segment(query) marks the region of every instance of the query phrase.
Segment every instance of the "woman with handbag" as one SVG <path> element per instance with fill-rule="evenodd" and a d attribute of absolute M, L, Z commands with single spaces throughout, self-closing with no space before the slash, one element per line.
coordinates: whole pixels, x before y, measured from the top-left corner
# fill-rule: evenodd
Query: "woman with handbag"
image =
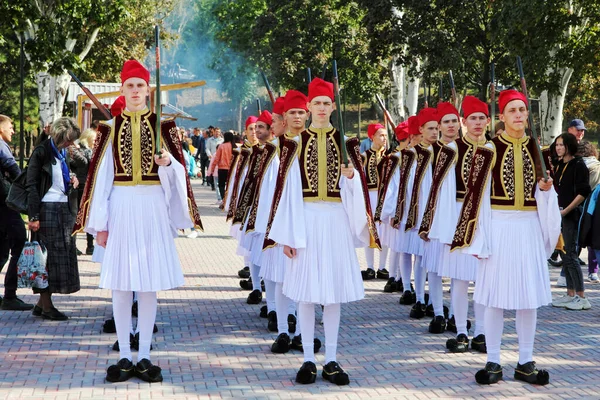
<path fill-rule="evenodd" d="M 53 306 L 52 293 L 70 294 L 80 290 L 80 284 L 75 243 L 75 236 L 71 235 L 78 207 L 76 188 L 79 183 L 75 175 L 70 173 L 68 156 L 66 150 L 82 133 L 72 118 L 60 118 L 51 125 L 50 138 L 36 146 L 29 160 L 27 178 L 29 229 L 36 233 L 48 250 L 47 264 L 49 288 L 43 289 L 33 289 L 35 293 L 40 293 L 40 298 L 33 310 L 33 315 L 52 320 L 65 320 L 69 318 Z"/>

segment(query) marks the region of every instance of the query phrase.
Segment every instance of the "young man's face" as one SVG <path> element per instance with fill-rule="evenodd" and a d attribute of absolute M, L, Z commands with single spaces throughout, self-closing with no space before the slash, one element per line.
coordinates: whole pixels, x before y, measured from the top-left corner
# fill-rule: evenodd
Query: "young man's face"
<path fill-rule="evenodd" d="M 412 148 L 420 143 L 421 143 L 423 136 L 420 132 L 418 135 L 410 135 L 409 140 L 409 144 Z"/>
<path fill-rule="evenodd" d="M 478 140 L 485 134 L 485 130 L 491 119 L 481 112 L 477 112 L 470 114 L 467 118 L 463 118 L 463 122 L 467 129 L 467 134 L 472 138 Z"/>
<path fill-rule="evenodd" d="M 251 125 L 250 123 L 246 129 L 246 137 L 249 142 L 254 143 L 255 143 L 257 139 L 256 134 L 256 123 L 252 123 Z"/>
<path fill-rule="evenodd" d="M 526 124 L 528 117 L 528 111 L 525 103 L 521 100 L 516 99 L 509 102 L 505 107 L 503 111 L 499 116 L 500 120 L 504 122 L 507 131 L 520 132 L 524 132 Z"/>
<path fill-rule="evenodd" d="M 261 121 L 257 121 L 256 124 L 256 136 L 258 140 L 262 143 L 264 143 L 270 139 L 271 139 L 271 131 L 270 126 L 265 123 Z"/>
<path fill-rule="evenodd" d="M 582 141 L 583 139 L 585 134 L 585 130 L 578 130 L 577 127 L 569 127 L 568 130 L 568 132 L 576 137 L 578 143 Z"/>
<path fill-rule="evenodd" d="M 318 125 L 322 125 L 329 124 L 330 117 L 332 113 L 335 109 L 335 105 L 332 99 L 327 96 L 317 96 L 307 103 L 307 107 L 311 114 L 313 123 L 315 123 Z"/>
<path fill-rule="evenodd" d="M 420 131 L 422 135 L 422 141 L 426 144 L 430 145 L 436 142 L 438 138 L 438 123 L 435 121 L 429 121 L 420 127 Z"/>
<path fill-rule="evenodd" d="M 458 116 L 455 114 L 448 114 L 443 116 L 441 120 L 439 125 L 439 129 L 441 133 L 441 137 L 444 142 L 448 143 L 454 141 L 458 135 L 460 126 Z"/>
<path fill-rule="evenodd" d="M 214 137 L 219 138 L 223 135 L 222 134 L 220 129 L 216 129 L 214 132 Z"/>
<path fill-rule="evenodd" d="M 373 142 L 373 146 L 376 150 L 377 149 L 385 148 L 387 144 L 387 137 L 386 130 L 382 128 L 383 129 L 378 129 L 375 133 L 372 140 Z"/>
<path fill-rule="evenodd" d="M 285 122 L 283 116 L 278 114 L 273 113 L 272 116 L 272 122 L 271 129 L 275 137 L 279 137 L 285 133 L 286 126 L 285 128 Z"/>
<path fill-rule="evenodd" d="M 294 108 L 285 112 L 284 117 L 285 115 L 285 124 L 287 128 L 291 131 L 296 132 L 303 130 L 305 127 L 306 121 L 308 117 L 308 114 L 306 110 L 298 108 Z"/>
<path fill-rule="evenodd" d="M 138 78 L 134 77 L 126 80 L 122 85 L 120 92 L 125 98 L 126 107 L 130 111 L 138 111 L 143 110 L 146 106 L 146 98 L 149 94 L 149 87 L 145 80 Z"/>
<path fill-rule="evenodd" d="M 8 120 L 7 120 L 2 123 L 0 123 L 0 138 L 7 143 L 11 143 L 12 136 L 14 133 L 14 128 L 12 122 Z"/>

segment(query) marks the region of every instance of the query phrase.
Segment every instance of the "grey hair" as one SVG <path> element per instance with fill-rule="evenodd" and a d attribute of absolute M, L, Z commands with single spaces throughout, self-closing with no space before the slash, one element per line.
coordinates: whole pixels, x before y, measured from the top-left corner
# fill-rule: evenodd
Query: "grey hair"
<path fill-rule="evenodd" d="M 80 129 L 76 122 L 73 118 L 65 117 L 61 117 L 54 122 L 51 127 L 50 132 L 50 136 L 52 137 L 57 148 L 64 148 L 66 144 L 73 142 L 80 137 L 81 133 Z"/>

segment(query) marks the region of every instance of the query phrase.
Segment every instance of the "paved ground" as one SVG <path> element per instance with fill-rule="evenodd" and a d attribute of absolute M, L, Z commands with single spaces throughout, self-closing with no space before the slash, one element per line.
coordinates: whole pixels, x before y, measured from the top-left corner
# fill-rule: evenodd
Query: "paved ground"
<path fill-rule="evenodd" d="M 228 237 L 223 215 L 216 209 L 214 192 L 196 185 L 195 189 L 206 231 L 197 239 L 180 238 L 176 240 L 186 277 L 186 285 L 180 289 L 160 293 L 157 321 L 159 331 L 154 338 L 153 360 L 163 368 L 164 383 L 152 385 L 133 379 L 123 384 L 104 383 L 105 368 L 118 360 L 118 354 L 110 349 L 117 335 L 101 333 L 102 324 L 111 314 L 110 291 L 98 289 L 99 266 L 85 256 L 79 258 L 83 289 L 74 295 L 56 296 L 55 305 L 71 317 L 67 322 L 52 322 L 33 317 L 30 313 L 0 311 L 0 398 L 22 399 L 41 398 L 71 399 L 88 398 L 305 398 L 313 396 L 341 399 L 370 398 L 569 398 L 599 398 L 596 380 L 600 375 L 598 341 L 600 308 L 599 293 L 600 285 L 587 285 L 593 309 L 585 312 L 573 312 L 545 307 L 540 310 L 534 357 L 539 366 L 550 369 L 552 383 L 542 388 L 514 381 L 512 375 L 518 356 L 513 312 L 507 312 L 502 351 L 505 381 L 492 387 L 481 387 L 474 382 L 474 373 L 485 364 L 485 356 L 477 353 L 447 354 L 444 344 L 450 334 L 432 335 L 427 333 L 428 320 L 409 320 L 409 307 L 398 305 L 398 295 L 382 294 L 383 281 L 366 282 L 366 297 L 363 301 L 343 306 L 339 345 L 339 361 L 349 373 L 352 381 L 348 387 L 337 388 L 319 378 L 315 385 L 297 386 L 293 380 L 302 360 L 300 352 L 283 355 L 270 354 L 269 349 L 275 336 L 266 330 L 266 320 L 258 317 L 259 306 L 246 305 L 245 300 L 248 293 L 239 289 L 236 272 L 241 266 L 241 259 L 234 255 L 235 242 Z M 21 289 L 19 295 L 32 303 L 36 299 Z M 551 267 L 552 279 L 556 279 L 559 269 Z M 317 335 L 322 338 L 322 326 L 317 326 Z M 553 287 L 554 296 L 564 292 Z M 82 236 L 79 240 L 80 249 L 85 246 Z M 449 301 L 446 284 L 445 301 Z"/>

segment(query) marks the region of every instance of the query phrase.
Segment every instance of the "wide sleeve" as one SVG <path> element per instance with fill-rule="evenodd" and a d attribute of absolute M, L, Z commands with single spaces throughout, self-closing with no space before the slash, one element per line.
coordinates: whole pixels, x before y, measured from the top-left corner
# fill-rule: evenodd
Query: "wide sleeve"
<path fill-rule="evenodd" d="M 306 226 L 304 212 L 304 203 L 302 193 L 302 187 L 299 162 L 296 157 L 291 166 L 287 177 L 285 181 L 284 186 L 278 207 L 273 220 L 269 236 L 272 240 L 281 245 L 286 245 L 297 249 L 306 247 Z"/>
<path fill-rule="evenodd" d="M 558 197 L 554 187 L 547 191 L 541 191 L 538 186 L 536 188 L 535 197 L 537 205 L 537 210 L 544 241 L 544 246 L 548 257 L 550 257 L 556 246 L 561 230 L 561 217 L 558 202 Z"/>
<path fill-rule="evenodd" d="M 491 254 L 491 243 L 492 237 L 491 233 L 492 225 L 491 192 L 491 182 L 492 178 L 490 173 L 487 180 L 486 186 L 484 190 L 479 211 L 479 215 L 476 224 L 477 224 L 471 245 L 460 250 L 463 253 L 476 256 L 482 259 L 488 258 Z"/>
<path fill-rule="evenodd" d="M 158 170 L 159 180 L 164 191 L 167 210 L 174 236 L 177 236 L 177 230 L 180 229 L 192 228 L 194 225 L 189 213 L 187 193 L 186 174 L 185 167 L 181 164 L 171 155 L 170 157 L 171 163 L 169 166 L 160 166 Z"/>
<path fill-rule="evenodd" d="M 355 243 L 355 247 L 360 247 L 369 246 L 370 242 L 370 234 L 368 225 L 366 205 L 362 190 L 362 187 L 359 173 L 355 168 L 352 180 L 342 176 L 340 180 L 340 194 L 342 199 L 342 203 L 347 214 L 350 227 Z"/>
<path fill-rule="evenodd" d="M 84 231 L 92 235 L 96 236 L 98 232 L 104 231 L 108 231 L 109 205 L 109 200 L 114 181 L 114 166 L 113 161 L 112 146 L 106 146 L 106 150 L 100 162 L 93 186 L 88 216 Z"/>
<path fill-rule="evenodd" d="M 386 222 L 390 218 L 394 216 L 396 209 L 400 178 L 400 168 L 398 167 L 395 171 L 393 176 L 388 185 L 381 213 L 381 221 Z"/>

